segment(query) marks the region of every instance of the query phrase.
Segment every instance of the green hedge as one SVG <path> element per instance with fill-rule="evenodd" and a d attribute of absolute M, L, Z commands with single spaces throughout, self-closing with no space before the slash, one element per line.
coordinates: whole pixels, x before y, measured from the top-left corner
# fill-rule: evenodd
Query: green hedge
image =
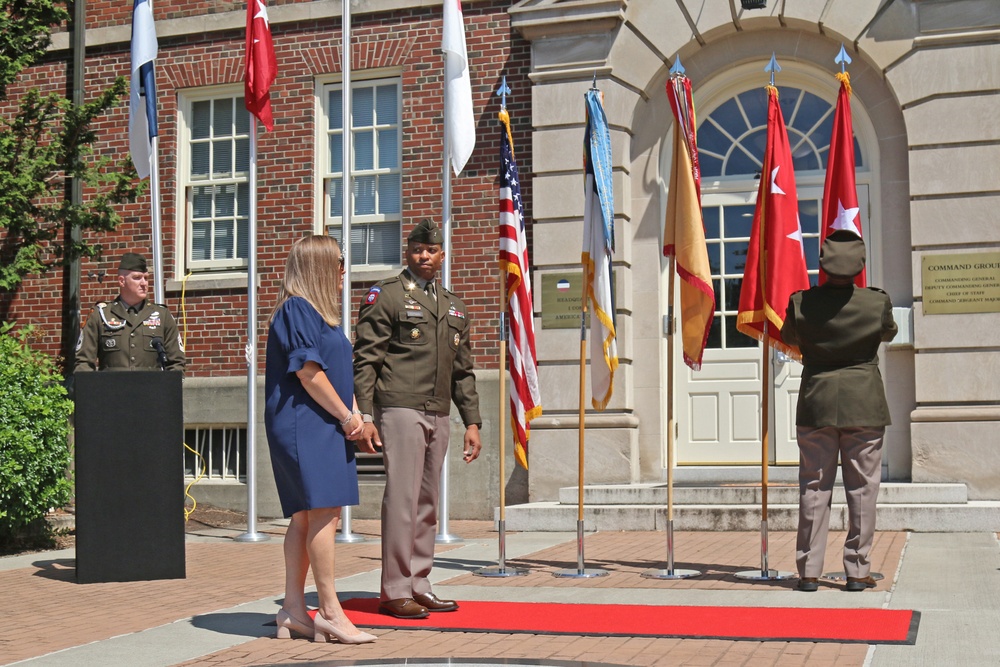
<path fill-rule="evenodd" d="M 12 323 L 0 324 L 0 545 L 11 546 L 40 536 L 31 534 L 31 528 L 44 524 L 43 519 L 48 510 L 65 505 L 71 497 L 72 485 L 68 471 L 71 459 L 69 443 L 69 420 L 73 406 L 62 383 L 62 378 L 52 358 L 30 346 L 32 327 L 23 327 L 15 331 Z M 40 537 L 49 538 L 47 531 Z"/>

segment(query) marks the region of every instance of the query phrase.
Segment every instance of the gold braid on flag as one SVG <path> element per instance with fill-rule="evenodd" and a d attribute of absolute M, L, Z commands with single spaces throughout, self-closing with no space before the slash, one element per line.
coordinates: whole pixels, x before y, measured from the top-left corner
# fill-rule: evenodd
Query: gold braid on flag
<path fill-rule="evenodd" d="M 849 73 L 845 71 L 846 72 L 840 72 L 835 74 L 835 78 L 842 83 L 848 96 L 852 95 L 852 88 L 850 82 L 850 77 Z"/>

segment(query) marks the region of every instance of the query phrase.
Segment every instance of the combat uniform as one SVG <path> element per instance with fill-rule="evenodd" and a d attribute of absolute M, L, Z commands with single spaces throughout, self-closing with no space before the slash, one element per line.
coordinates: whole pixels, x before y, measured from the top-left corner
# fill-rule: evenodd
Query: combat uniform
<path fill-rule="evenodd" d="M 828 282 L 791 295 L 781 333 L 784 341 L 800 348 L 804 364 L 796 415 L 797 434 L 800 453 L 800 505 L 796 560 L 801 578 L 821 577 L 828 530 L 831 497 L 839 454 L 848 505 L 849 526 L 844 548 L 844 565 L 847 576 L 855 580 L 869 577 L 870 565 L 868 555 L 874 536 L 877 498 L 881 475 L 881 449 L 885 428 L 891 422 L 877 355 L 880 343 L 894 339 L 897 332 L 889 296 L 880 289 Z M 864 242 L 851 232 L 837 231 L 825 239 L 820 265 L 828 275 L 852 278 L 864 268 Z"/>
<path fill-rule="evenodd" d="M 434 537 L 441 467 L 448 447 L 450 402 L 454 400 L 464 425 L 481 424 L 470 343 L 470 323 L 464 302 L 436 282 L 437 298 L 424 292 L 420 282 L 405 269 L 401 274 L 372 286 L 359 310 L 354 358 L 356 401 L 361 412 L 373 415 L 383 444 L 387 478 L 382 508 L 382 601 L 431 593 L 428 577 L 433 564 Z"/>
<path fill-rule="evenodd" d="M 186 358 L 175 320 L 165 306 L 144 300 L 131 310 L 118 298 L 111 302 L 100 302 L 93 308 L 79 339 L 77 347 L 75 371 L 110 370 L 159 370 L 158 352 L 153 342 L 154 338 L 160 338 L 166 353 L 165 370 L 185 370 Z"/>

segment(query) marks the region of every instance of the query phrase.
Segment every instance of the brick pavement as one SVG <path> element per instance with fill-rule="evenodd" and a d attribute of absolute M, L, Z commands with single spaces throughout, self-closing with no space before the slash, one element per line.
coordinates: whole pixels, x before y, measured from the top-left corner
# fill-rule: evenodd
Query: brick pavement
<path fill-rule="evenodd" d="M 0 663 L 7 663 L 158 626 L 282 594 L 282 558 L 280 540 L 248 545 L 205 537 L 187 543 L 187 578 L 179 580 L 76 585 L 72 558 L 49 558 L 44 552 L 27 567 L 0 572 L 0 618 Z M 606 638 L 487 633 L 470 633 L 379 629 L 379 640 L 372 645 L 352 646 L 260 638 L 182 664 L 219 666 L 322 663 L 334 660 L 401 660 L 405 658 L 477 658 L 584 661 L 631 665 L 863 665 L 868 647 L 863 645 L 630 638 Z M 640 589 L 769 590 L 793 588 L 794 581 L 754 583 L 733 579 L 732 572 L 760 567 L 759 540 L 755 533 L 676 533 L 677 567 L 693 567 L 706 573 L 698 578 L 673 581 L 641 579 L 641 571 L 665 566 L 664 533 L 610 532 L 588 535 L 585 540 L 586 566 L 609 569 L 609 576 L 589 579 L 553 578 L 552 570 L 576 566 L 576 535 L 567 534 L 565 542 L 507 563 L 532 569 L 526 577 L 492 579 L 461 573 L 447 580 L 447 585 Z M 379 568 L 379 546 L 377 540 L 337 546 L 338 579 Z M 887 575 L 877 590 L 889 590 L 907 537 L 901 533 L 878 533 L 872 550 L 874 569 Z M 794 571 L 793 533 L 771 533 L 769 566 Z M 496 540 L 489 522 L 452 521 L 452 532 L 471 540 Z M 843 533 L 831 533 L 826 561 L 828 569 L 839 569 Z M 353 532 L 370 537 L 378 535 L 376 521 L 354 521 Z M 282 529 L 269 526 L 263 530 L 280 534 Z M 456 547 L 451 545 L 439 547 L 439 553 Z M 271 619 L 261 615 L 261 625 Z"/>

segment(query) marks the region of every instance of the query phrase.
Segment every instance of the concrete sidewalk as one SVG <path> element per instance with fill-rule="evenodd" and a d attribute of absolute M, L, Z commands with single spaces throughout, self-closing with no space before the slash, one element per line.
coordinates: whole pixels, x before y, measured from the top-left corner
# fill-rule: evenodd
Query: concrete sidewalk
<path fill-rule="evenodd" d="M 488 522 L 452 521 L 449 528 L 465 542 L 440 546 L 433 577 L 438 595 L 461 600 L 494 600 L 647 604 L 915 609 L 922 614 L 915 646 L 611 637 L 588 637 L 379 629 L 374 644 L 355 646 L 274 640 L 274 620 L 282 590 L 281 526 L 273 523 L 258 527 L 273 538 L 266 543 L 235 543 L 236 530 L 205 529 L 188 535 L 186 579 L 77 585 L 72 550 L 0 559 L 0 663 L 40 667 L 315 664 L 401 664 L 406 661 L 490 664 L 595 663 L 626 665 L 995 665 L 1000 663 L 1000 551 L 995 533 L 877 533 L 872 555 L 873 568 L 886 576 L 876 589 L 850 595 L 831 582 L 812 595 L 794 591 L 795 579 L 758 583 L 736 579 L 733 573 L 761 567 L 758 533 L 679 532 L 675 536 L 675 567 L 702 570 L 701 577 L 673 581 L 641 578 L 643 570 L 665 567 L 665 537 L 659 532 L 603 532 L 588 534 L 584 542 L 586 567 L 607 569 L 609 576 L 593 578 L 556 578 L 553 571 L 577 568 L 576 533 L 507 533 L 507 565 L 528 568 L 528 576 L 497 579 L 474 576 L 473 570 L 498 563 L 498 537 Z M 354 532 L 367 538 L 363 543 L 337 545 L 338 591 L 342 598 L 376 595 L 379 587 L 378 522 L 354 521 Z M 794 572 L 794 533 L 770 533 L 769 567 Z M 839 570 L 843 533 L 831 533 L 826 559 L 827 570 Z"/>

